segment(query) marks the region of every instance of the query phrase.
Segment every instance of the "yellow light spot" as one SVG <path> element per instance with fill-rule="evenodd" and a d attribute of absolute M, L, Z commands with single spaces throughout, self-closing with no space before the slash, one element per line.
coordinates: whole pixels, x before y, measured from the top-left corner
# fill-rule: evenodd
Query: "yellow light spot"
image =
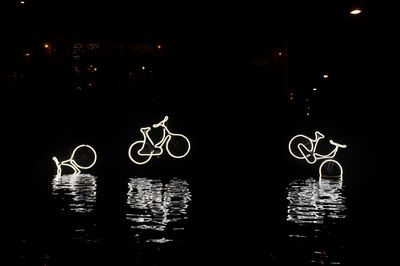
<path fill-rule="evenodd" d="M 354 15 L 358 15 L 358 14 L 362 13 L 362 10 L 355 8 L 357 9 L 352 9 L 354 10 L 350 11 L 350 14 Z"/>

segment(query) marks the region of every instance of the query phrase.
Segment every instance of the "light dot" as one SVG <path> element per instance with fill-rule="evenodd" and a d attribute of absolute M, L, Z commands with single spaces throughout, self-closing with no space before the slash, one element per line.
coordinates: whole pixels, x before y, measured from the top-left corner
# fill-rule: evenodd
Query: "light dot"
<path fill-rule="evenodd" d="M 351 9 L 350 14 L 355 15 L 357 15 L 363 12 L 359 9 L 357 8 L 352 10 Z"/>

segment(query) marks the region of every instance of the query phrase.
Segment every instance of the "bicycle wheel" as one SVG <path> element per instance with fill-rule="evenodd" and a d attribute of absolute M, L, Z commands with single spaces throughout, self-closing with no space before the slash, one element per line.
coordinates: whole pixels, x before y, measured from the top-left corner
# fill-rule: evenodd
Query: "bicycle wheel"
<path fill-rule="evenodd" d="M 302 153 L 301 150 L 299 148 L 299 144 L 300 144 L 304 145 L 302 147 L 308 150 L 312 150 L 313 146 L 312 140 L 306 136 L 304 135 L 297 135 L 291 139 L 288 146 L 290 154 L 294 157 L 298 159 L 306 159 L 304 155 L 304 150 Z"/>
<path fill-rule="evenodd" d="M 97 156 L 96 152 L 93 147 L 83 144 L 75 148 L 71 156 L 71 159 L 78 168 L 84 169 L 88 169 L 92 167 L 96 162 L 97 160 Z"/>
<path fill-rule="evenodd" d="M 170 156 L 174 158 L 181 158 L 186 156 L 189 152 L 191 147 L 188 138 L 183 135 L 179 134 L 172 134 L 174 135 L 170 135 L 169 139 L 168 139 L 165 147 Z"/>
<path fill-rule="evenodd" d="M 336 162 L 338 161 L 331 159 L 329 159 L 322 162 L 319 168 L 319 173 L 320 177 L 337 178 L 342 178 L 343 173 L 343 169 L 339 162 Z"/>
<path fill-rule="evenodd" d="M 137 164 L 141 165 L 147 163 L 152 157 L 152 153 L 148 154 L 139 154 L 139 151 L 141 151 L 144 143 L 143 139 L 142 141 L 137 141 L 132 144 L 129 148 L 128 151 L 128 155 L 131 161 L 132 161 Z"/>

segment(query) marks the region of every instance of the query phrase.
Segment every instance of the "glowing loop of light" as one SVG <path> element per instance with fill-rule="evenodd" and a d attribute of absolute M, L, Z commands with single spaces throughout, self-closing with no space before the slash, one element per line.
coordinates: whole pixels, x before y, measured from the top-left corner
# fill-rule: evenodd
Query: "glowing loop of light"
<path fill-rule="evenodd" d="M 330 139 L 329 143 L 335 146 L 335 147 L 332 151 L 325 155 L 320 154 L 316 152 L 317 147 L 319 140 L 325 137 L 323 134 L 316 130 L 315 134 L 315 138 L 313 139 L 301 134 L 294 136 L 289 142 L 288 146 L 290 154 L 294 157 L 298 159 L 304 159 L 310 164 L 314 164 L 316 161 L 330 159 L 334 158 L 339 148 L 345 148 L 348 146 L 341 144 L 337 143 L 331 140 Z M 295 145 L 296 141 L 299 144 Z"/>
<path fill-rule="evenodd" d="M 88 169 L 90 168 L 96 163 L 97 159 L 97 154 L 94 148 L 88 145 L 84 144 L 77 146 L 73 151 L 70 158 L 66 160 L 60 162 L 55 156 L 51 159 L 56 163 L 57 169 L 57 176 L 61 176 L 62 172 L 62 166 L 67 166 L 74 170 L 73 175 L 82 173 L 80 169 Z M 81 165 L 75 161 L 74 156 L 75 158 L 75 154 L 80 148 L 84 148 L 83 147 L 89 148 L 93 153 L 94 156 L 93 161 L 90 165 L 86 166 Z"/>
<path fill-rule="evenodd" d="M 323 161 L 320 166 L 319 169 L 319 174 L 320 178 L 325 177 L 337 177 L 342 178 L 343 173 L 343 169 L 339 162 L 335 161 L 337 160 L 330 159 L 326 159 L 328 160 Z M 327 167 L 331 168 L 333 167 L 332 164 L 338 166 L 339 172 L 340 173 L 333 175 L 332 175 L 328 173 L 323 173 L 323 166 L 326 164 L 331 164 Z"/>
<path fill-rule="evenodd" d="M 163 120 L 157 124 L 153 124 L 153 128 L 161 127 L 163 131 L 161 140 L 155 144 L 148 134 L 152 127 L 144 127 L 139 130 L 143 134 L 143 139 L 135 142 L 131 144 L 128 150 L 128 153 L 130 160 L 137 164 L 141 165 L 146 163 L 154 156 L 160 156 L 164 151 L 163 146 L 170 156 L 174 158 L 182 158 L 186 156 L 189 152 L 191 147 L 189 139 L 185 136 L 181 134 L 172 133 L 165 124 L 168 119 L 168 116 L 165 116 Z M 179 138 L 183 139 L 187 146 L 186 151 L 182 154 L 177 155 L 176 152 L 171 151 L 171 149 L 169 145 L 171 140 L 175 140 Z M 141 160 L 133 158 L 132 154 L 140 156 Z M 150 146 L 150 149 L 147 148 Z"/>

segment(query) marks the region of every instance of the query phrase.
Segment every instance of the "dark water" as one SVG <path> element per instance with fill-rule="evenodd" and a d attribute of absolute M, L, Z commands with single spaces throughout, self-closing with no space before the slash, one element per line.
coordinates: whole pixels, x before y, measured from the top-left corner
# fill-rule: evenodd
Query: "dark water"
<path fill-rule="evenodd" d="M 58 135 L 51 131 L 29 147 L 38 149 L 29 165 L 33 174 L 9 174 L 16 177 L 11 183 L 10 225 L 6 226 L 10 237 L 11 255 L 15 265 L 194 265 L 201 263 L 264 265 L 350 265 L 371 260 L 378 263 L 390 259 L 388 234 L 393 226 L 393 220 L 388 219 L 394 211 L 388 208 L 394 203 L 392 194 L 388 194 L 387 205 L 382 204 L 385 194 L 381 189 L 383 184 L 376 178 L 378 162 L 374 165 L 362 148 L 363 141 L 347 135 L 349 148 L 337 156 L 344 169 L 343 179 L 318 178 L 318 165 L 310 165 L 289 156 L 287 149 L 288 139 L 298 131 L 285 127 L 276 127 L 276 134 L 263 130 L 253 131 L 243 125 L 256 123 L 258 117 L 245 121 L 239 116 L 209 119 L 204 127 L 179 128 L 176 120 L 185 116 L 171 116 L 171 130 L 191 137 L 192 149 L 187 157 L 173 160 L 166 152 L 143 166 L 134 165 L 127 157 L 128 146 L 141 136 L 137 127 L 132 127 L 132 132 L 117 131 L 128 121 L 118 120 L 103 128 L 97 124 L 105 132 L 82 130 L 83 138 L 70 136 L 78 135 L 75 130 L 60 131 Z M 56 168 L 51 156 L 67 157 L 76 145 L 90 142 L 98 151 L 98 161 L 91 169 L 85 169 L 78 175 L 64 174 L 56 177 Z M 227 134 L 231 126 L 242 125 L 235 133 Z M 143 123 L 159 120 L 150 115 Z M 254 138 L 268 140 L 261 143 L 253 142 Z M 370 168 L 365 168 L 365 162 L 370 162 Z"/>

